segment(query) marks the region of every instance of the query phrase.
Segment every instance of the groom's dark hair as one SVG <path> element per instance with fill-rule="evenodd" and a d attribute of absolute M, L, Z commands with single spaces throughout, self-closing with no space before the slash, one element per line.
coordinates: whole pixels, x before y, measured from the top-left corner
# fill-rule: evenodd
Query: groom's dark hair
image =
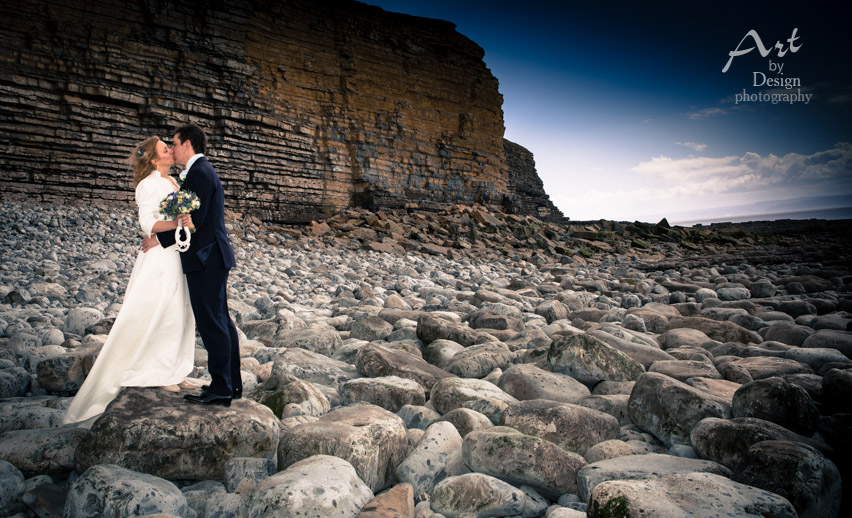
<path fill-rule="evenodd" d="M 190 123 L 179 126 L 175 131 L 175 133 L 182 142 L 189 141 L 192 145 L 194 151 L 201 154 L 205 153 L 207 142 L 206 136 L 201 128 L 195 124 L 191 123 Z"/>

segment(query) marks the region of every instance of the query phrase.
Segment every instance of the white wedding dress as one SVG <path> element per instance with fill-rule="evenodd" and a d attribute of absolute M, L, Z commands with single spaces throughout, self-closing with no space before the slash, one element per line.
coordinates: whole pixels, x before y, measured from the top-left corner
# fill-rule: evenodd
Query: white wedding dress
<path fill-rule="evenodd" d="M 63 423 L 75 423 L 88 420 L 101 414 L 123 387 L 156 387 L 178 384 L 190 373 L 194 365 L 195 325 L 185 278 L 176 245 L 166 248 L 157 245 L 146 253 L 139 251 L 125 294 L 123 304 L 107 338 L 92 368 L 68 409 Z M 176 190 L 174 184 L 155 171 L 138 184 L 135 194 L 141 229 L 151 236 L 153 224 L 162 218 L 159 214 L 160 201 L 168 194 Z"/>

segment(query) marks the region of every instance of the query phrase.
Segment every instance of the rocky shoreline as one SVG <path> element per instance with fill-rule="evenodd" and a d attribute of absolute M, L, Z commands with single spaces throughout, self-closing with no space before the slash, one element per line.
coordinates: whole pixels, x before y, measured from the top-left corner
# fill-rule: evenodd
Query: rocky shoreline
<path fill-rule="evenodd" d="M 2 203 L 0 217 L 0 514 L 22 518 L 145 515 L 195 517 L 324 516 L 498 517 L 711 516 L 842 516 L 852 508 L 842 489 L 852 466 L 844 442 L 852 429 L 852 224 L 848 221 L 791 221 L 687 228 L 607 221 L 557 224 L 470 206 L 429 214 L 350 210 L 304 227 L 274 226 L 241 214 L 230 214 L 228 224 L 238 261 L 229 286 L 232 313 L 240 332 L 245 397 L 227 409 L 190 406 L 178 395 L 151 388 L 126 388 L 90 429 L 61 426 L 62 415 L 95 358 L 117 313 L 140 239 L 133 210 Z M 198 347 L 194 377 L 206 378 L 206 353 Z"/>

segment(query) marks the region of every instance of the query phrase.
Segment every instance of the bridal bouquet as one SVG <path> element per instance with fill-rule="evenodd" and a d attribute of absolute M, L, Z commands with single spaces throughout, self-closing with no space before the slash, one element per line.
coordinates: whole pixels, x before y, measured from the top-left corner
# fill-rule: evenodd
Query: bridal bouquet
<path fill-rule="evenodd" d="M 194 210 L 200 208 L 200 201 L 198 197 L 194 192 L 185 190 L 179 190 L 168 194 L 161 202 L 159 212 L 169 219 L 175 219 L 182 214 L 188 214 Z M 189 232 L 180 232 L 184 228 L 179 225 L 175 231 L 175 236 L 178 252 L 184 252 L 189 249 L 191 237 Z M 192 232 L 196 231 L 193 227 Z"/>

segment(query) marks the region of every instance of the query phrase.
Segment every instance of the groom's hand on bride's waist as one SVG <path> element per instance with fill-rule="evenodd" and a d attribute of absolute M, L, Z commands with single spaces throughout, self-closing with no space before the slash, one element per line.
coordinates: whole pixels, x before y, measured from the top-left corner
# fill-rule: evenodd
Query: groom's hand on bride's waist
<path fill-rule="evenodd" d="M 155 235 L 153 235 L 143 239 L 142 246 L 142 251 L 145 253 L 151 249 L 155 247 L 160 246 L 160 244 Z"/>

